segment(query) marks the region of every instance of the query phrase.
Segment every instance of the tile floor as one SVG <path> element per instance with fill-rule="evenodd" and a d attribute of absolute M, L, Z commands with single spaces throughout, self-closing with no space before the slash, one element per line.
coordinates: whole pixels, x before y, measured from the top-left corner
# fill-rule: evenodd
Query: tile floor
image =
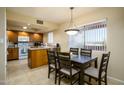
<path fill-rule="evenodd" d="M 50 79 L 48 79 L 48 66 L 46 65 L 36 68 L 32 69 L 29 68 L 27 64 L 27 60 L 17 60 L 13 61 L 9 61 L 7 64 L 7 80 L 6 84 L 9 85 L 54 85 L 54 73 L 51 74 Z M 61 85 L 62 84 L 63 86 L 63 84 L 65 85 L 66 84 L 67 86 L 68 82 L 69 81 L 62 81 Z"/>
<path fill-rule="evenodd" d="M 49 80 L 48 77 L 48 65 L 46 65 L 36 68 L 32 69 L 31 70 L 28 66 L 27 60 L 17 60 L 13 61 L 9 61 L 7 64 L 7 77 L 6 84 L 9 85 L 54 85 L 54 73 L 51 73 L 50 78 Z M 66 79 L 65 81 L 64 79 L 61 83 L 61 85 L 69 85 L 69 81 Z M 95 84 L 97 84 L 94 81 L 92 82 Z"/>
<path fill-rule="evenodd" d="M 51 77 L 49 80 L 47 77 L 48 70 L 47 65 L 45 65 L 41 67 L 33 69 L 30 69 L 27 64 L 27 60 L 16 60 L 14 61 L 9 61 L 7 65 L 7 84 L 12 85 L 25 85 L 36 84 L 36 85 L 40 84 L 45 85 L 49 85 L 54 84 L 54 76 L 52 76 L 53 75 L 55 74 L 51 74 L 51 76 Z"/>

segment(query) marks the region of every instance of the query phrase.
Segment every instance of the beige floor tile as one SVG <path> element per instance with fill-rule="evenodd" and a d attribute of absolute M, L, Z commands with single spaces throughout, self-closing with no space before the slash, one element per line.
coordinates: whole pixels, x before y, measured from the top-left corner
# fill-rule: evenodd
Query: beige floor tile
<path fill-rule="evenodd" d="M 49 80 L 48 77 L 48 69 L 47 67 L 49 66 L 45 65 L 44 66 L 32 69 L 29 68 L 27 64 L 27 60 L 16 60 L 14 61 L 9 61 L 7 65 L 7 83 L 5 84 L 14 85 L 27 85 L 31 84 L 40 85 L 49 85 L 54 84 L 54 79 L 50 78 Z M 52 75 L 51 76 L 52 78 Z"/>
<path fill-rule="evenodd" d="M 31 69 L 29 68 L 27 64 L 27 60 L 17 60 L 13 61 L 9 61 L 7 65 L 7 83 L 5 84 L 12 85 L 54 85 L 54 80 L 55 76 L 53 75 L 56 73 L 51 73 L 50 76 L 49 80 L 48 77 L 48 65 L 45 65 L 37 68 Z M 65 79 L 61 81 L 61 85 L 70 85 L 69 80 Z M 95 84 L 95 81 L 92 82 Z"/>
<path fill-rule="evenodd" d="M 8 79 L 7 82 L 9 85 L 30 85 L 31 83 L 29 79 L 28 79 L 26 74 L 22 74 L 24 75 L 21 75 L 11 78 Z"/>

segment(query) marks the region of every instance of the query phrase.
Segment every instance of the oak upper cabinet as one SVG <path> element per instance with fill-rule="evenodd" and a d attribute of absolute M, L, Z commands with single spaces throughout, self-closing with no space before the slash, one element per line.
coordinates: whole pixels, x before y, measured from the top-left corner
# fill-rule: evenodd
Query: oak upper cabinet
<path fill-rule="evenodd" d="M 18 41 L 18 33 L 13 31 L 7 31 L 8 41 L 10 42 L 17 43 Z"/>
<path fill-rule="evenodd" d="M 30 40 L 30 42 L 43 42 L 43 34 L 41 33 L 37 33 L 25 32 L 21 32 L 17 31 L 19 32 L 15 31 L 7 31 L 8 40 L 9 42 L 18 43 L 18 36 L 29 36 Z"/>
<path fill-rule="evenodd" d="M 30 41 L 33 42 L 43 42 L 43 34 L 37 33 L 31 33 L 30 36 Z"/>

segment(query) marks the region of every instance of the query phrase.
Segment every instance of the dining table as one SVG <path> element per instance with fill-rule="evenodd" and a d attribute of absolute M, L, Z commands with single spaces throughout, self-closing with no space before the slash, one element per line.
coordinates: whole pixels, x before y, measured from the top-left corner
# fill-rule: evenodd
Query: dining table
<path fill-rule="evenodd" d="M 85 69 L 86 64 L 88 64 L 94 62 L 95 64 L 94 65 L 96 69 L 98 67 L 97 62 L 98 57 L 94 56 L 90 56 L 76 55 L 71 55 L 71 56 L 70 60 L 75 63 L 78 64 L 81 72 L 80 73 L 80 80 L 79 84 L 82 85 L 84 85 L 85 84 L 84 79 L 84 72 L 86 68 Z"/>

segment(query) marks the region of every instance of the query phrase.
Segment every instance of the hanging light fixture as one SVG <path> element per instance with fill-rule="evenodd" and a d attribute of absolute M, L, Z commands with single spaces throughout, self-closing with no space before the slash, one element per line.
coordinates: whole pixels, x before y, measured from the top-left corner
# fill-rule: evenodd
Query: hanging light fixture
<path fill-rule="evenodd" d="M 69 26 L 69 28 L 64 31 L 69 35 L 74 35 L 78 33 L 79 31 L 80 30 L 75 28 L 77 27 L 74 27 L 73 18 L 73 11 L 74 7 L 70 7 L 71 13 L 71 18 Z"/>

